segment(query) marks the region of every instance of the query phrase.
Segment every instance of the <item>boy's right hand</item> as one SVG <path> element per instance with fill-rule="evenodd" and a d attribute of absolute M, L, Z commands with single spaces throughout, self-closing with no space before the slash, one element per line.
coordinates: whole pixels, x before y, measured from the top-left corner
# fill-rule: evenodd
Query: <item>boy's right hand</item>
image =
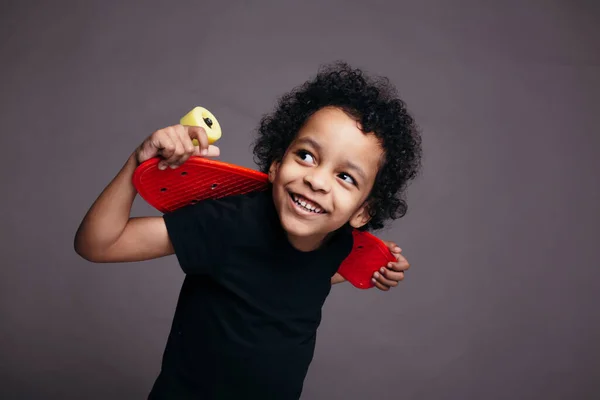
<path fill-rule="evenodd" d="M 138 165 L 149 159 L 158 156 L 163 157 L 158 166 L 162 171 L 168 167 L 177 168 L 187 160 L 190 156 L 195 155 L 213 157 L 219 156 L 220 152 L 219 148 L 213 145 L 209 145 L 208 138 L 205 131 L 202 127 L 188 126 L 177 124 L 156 131 L 150 136 L 137 148 L 135 153 Z M 194 146 L 192 139 L 197 139 L 199 146 Z"/>

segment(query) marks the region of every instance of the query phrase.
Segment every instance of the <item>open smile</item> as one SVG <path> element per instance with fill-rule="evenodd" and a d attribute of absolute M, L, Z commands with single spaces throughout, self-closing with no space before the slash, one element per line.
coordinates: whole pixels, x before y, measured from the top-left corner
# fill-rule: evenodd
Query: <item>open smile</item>
<path fill-rule="evenodd" d="M 294 207 L 304 214 L 312 214 L 316 215 L 320 214 L 324 214 L 327 212 L 319 204 L 311 200 L 310 200 L 303 196 L 298 194 L 289 192 L 289 195 Z"/>

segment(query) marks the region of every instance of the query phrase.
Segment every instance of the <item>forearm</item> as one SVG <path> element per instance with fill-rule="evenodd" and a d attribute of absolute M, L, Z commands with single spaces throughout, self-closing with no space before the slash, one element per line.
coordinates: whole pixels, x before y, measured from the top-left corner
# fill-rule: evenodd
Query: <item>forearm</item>
<path fill-rule="evenodd" d="M 125 229 L 129 220 L 132 205 L 137 193 L 132 183 L 133 174 L 137 166 L 136 155 L 132 154 L 116 176 L 103 191 L 93 204 L 86 214 L 76 233 L 74 246 L 77 253 L 87 259 L 91 259 L 115 243 Z"/>
<path fill-rule="evenodd" d="M 346 281 L 339 273 L 335 273 L 335 274 L 331 279 L 331 285 L 341 283 Z"/>

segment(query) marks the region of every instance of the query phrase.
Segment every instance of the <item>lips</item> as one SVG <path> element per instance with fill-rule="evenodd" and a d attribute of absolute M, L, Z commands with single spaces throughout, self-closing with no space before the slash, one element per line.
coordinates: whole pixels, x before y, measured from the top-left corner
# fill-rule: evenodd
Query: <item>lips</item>
<path fill-rule="evenodd" d="M 299 194 L 289 192 L 290 196 L 292 200 L 295 204 L 303 209 L 308 212 L 316 214 L 325 214 L 326 212 L 322 206 L 316 202 L 306 197 Z"/>

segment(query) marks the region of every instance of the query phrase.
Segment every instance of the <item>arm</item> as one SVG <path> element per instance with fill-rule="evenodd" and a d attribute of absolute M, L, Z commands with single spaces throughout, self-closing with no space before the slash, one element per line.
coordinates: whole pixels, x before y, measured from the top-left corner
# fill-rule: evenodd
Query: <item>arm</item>
<path fill-rule="evenodd" d="M 130 218 L 131 206 L 137 194 L 132 182 L 133 173 L 140 163 L 158 155 L 164 157 L 159 166 L 162 170 L 169 166 L 176 168 L 188 159 L 191 155 L 198 154 L 213 156 L 218 155 L 218 148 L 208 145 L 206 134 L 202 128 L 177 125 L 156 131 L 136 149 L 116 176 L 103 191 L 86 214 L 77 231 L 74 241 L 75 251 L 84 259 L 94 262 L 126 262 L 146 260 L 173 254 L 174 250 L 170 240 L 163 217 L 152 217 Z M 197 138 L 199 147 L 193 145 L 192 138 Z"/>
<path fill-rule="evenodd" d="M 75 251 L 86 260 L 94 262 L 124 262 L 145 260 L 173 254 L 173 249 L 169 240 L 164 221 L 162 217 L 152 217 L 130 218 L 130 213 L 133 202 L 137 194 L 132 183 L 132 177 L 137 165 L 135 154 L 132 154 L 118 174 L 104 190 L 88 211 L 77 231 L 74 243 Z"/>
<path fill-rule="evenodd" d="M 346 281 L 345 278 L 338 273 L 335 273 L 333 277 L 331 279 L 331 285 L 341 283 Z"/>

